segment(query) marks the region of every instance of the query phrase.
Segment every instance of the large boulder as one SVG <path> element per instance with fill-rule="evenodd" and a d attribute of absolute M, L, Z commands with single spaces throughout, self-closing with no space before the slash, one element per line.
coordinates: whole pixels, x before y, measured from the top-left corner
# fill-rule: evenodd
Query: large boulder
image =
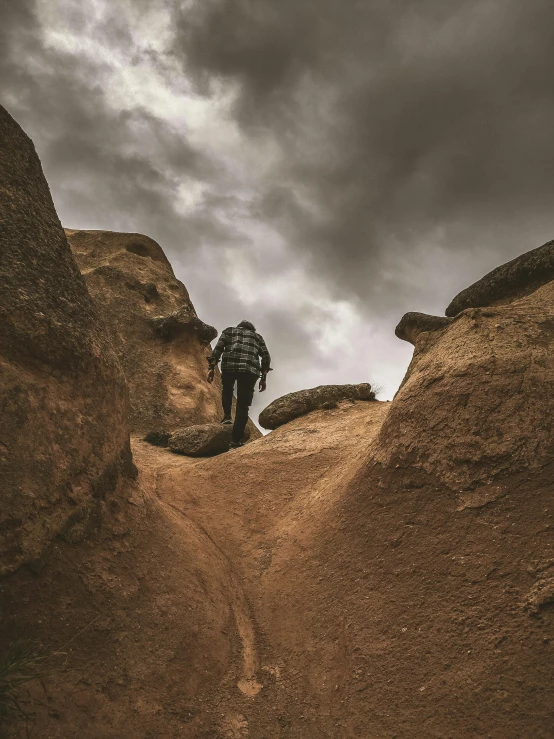
<path fill-rule="evenodd" d="M 202 424 L 187 427 L 173 432 L 168 441 L 168 445 L 172 452 L 193 457 L 213 456 L 228 451 L 231 439 L 232 425 L 212 424 Z M 245 440 L 251 436 L 248 428 L 245 433 Z"/>
<path fill-rule="evenodd" d="M 525 296 L 554 279 L 554 241 L 550 241 L 542 246 L 528 252 L 494 269 L 472 285 L 459 293 L 451 302 L 444 313 L 448 316 L 454 316 L 468 308 L 483 307 L 507 303 Z"/>
<path fill-rule="evenodd" d="M 128 397 L 124 376 L 105 329 L 71 253 L 32 142 L 9 114 L 0 106 L 0 497 L 0 574 L 12 571 L 23 563 L 38 559 L 57 534 L 75 541 L 100 524 L 103 497 L 116 489 L 120 475 L 134 474 L 129 446 Z"/>
<path fill-rule="evenodd" d="M 272 430 L 298 417 L 316 410 L 336 407 L 337 403 L 344 400 L 375 400 L 375 394 L 368 383 L 347 385 L 327 385 L 305 390 L 290 393 L 277 399 L 270 404 L 260 413 L 259 422 L 263 428 Z"/>

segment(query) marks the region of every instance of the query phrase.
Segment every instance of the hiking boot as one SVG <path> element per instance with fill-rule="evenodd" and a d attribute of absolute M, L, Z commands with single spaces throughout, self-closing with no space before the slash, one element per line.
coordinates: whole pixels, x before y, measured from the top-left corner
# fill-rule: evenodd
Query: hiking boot
<path fill-rule="evenodd" d="M 231 416 L 226 415 L 222 420 L 220 424 L 229 425 L 233 423 Z"/>
<path fill-rule="evenodd" d="M 229 447 L 231 449 L 238 448 L 244 446 L 244 442 L 240 441 L 239 442 L 231 441 Z"/>

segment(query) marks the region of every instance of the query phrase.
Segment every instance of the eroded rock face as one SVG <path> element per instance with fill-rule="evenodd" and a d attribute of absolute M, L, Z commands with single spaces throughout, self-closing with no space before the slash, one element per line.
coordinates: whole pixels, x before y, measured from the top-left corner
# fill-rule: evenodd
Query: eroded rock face
<path fill-rule="evenodd" d="M 467 309 L 442 331 L 418 334 L 413 359 L 380 434 L 377 457 L 386 466 L 421 469 L 438 477 L 454 489 L 480 488 L 522 470 L 536 470 L 554 460 L 554 370 L 552 366 L 552 351 L 554 347 L 554 281 L 510 303 L 481 308 Z M 509 293 L 498 285 L 495 295 Z M 527 263 L 525 254 L 519 264 Z"/>
<path fill-rule="evenodd" d="M 133 431 L 146 432 L 156 429 L 172 429 L 184 426 L 219 421 L 221 416 L 220 389 L 219 378 L 210 386 L 205 381 L 207 370 L 206 356 L 211 352 L 209 342 L 217 335 L 217 331 L 200 320 L 196 314 L 185 286 L 177 279 L 161 247 L 145 235 L 99 231 L 66 231 L 73 253 L 86 280 L 90 292 L 105 317 L 129 385 L 131 400 L 131 423 Z"/>
<path fill-rule="evenodd" d="M 542 246 L 528 252 L 494 269 L 478 281 L 458 294 L 452 301 L 445 311 L 447 316 L 454 316 L 468 308 L 483 307 L 511 302 L 531 293 L 538 288 L 554 279 L 554 241 L 550 241 Z"/>
<path fill-rule="evenodd" d="M 57 534 L 76 541 L 100 523 L 103 497 L 117 487 L 120 474 L 133 474 L 127 419 L 128 396 L 122 370 L 74 260 L 58 218 L 34 146 L 15 121 L 0 106 L 0 548 L 0 574 L 12 571 L 23 563 L 38 559 Z"/>
<path fill-rule="evenodd" d="M 315 410 L 334 408 L 339 401 L 346 400 L 375 400 L 375 395 L 367 382 L 355 385 L 327 385 L 291 393 L 275 400 L 260 413 L 259 422 L 263 428 L 272 430 L 292 420 Z"/>

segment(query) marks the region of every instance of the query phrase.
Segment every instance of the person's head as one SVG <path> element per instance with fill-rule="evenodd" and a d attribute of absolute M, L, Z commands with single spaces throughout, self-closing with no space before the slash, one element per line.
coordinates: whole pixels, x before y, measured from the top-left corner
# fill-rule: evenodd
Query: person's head
<path fill-rule="evenodd" d="M 242 320 L 238 325 L 237 327 L 240 327 L 248 329 L 254 331 L 256 331 L 255 327 L 251 322 L 244 320 Z"/>

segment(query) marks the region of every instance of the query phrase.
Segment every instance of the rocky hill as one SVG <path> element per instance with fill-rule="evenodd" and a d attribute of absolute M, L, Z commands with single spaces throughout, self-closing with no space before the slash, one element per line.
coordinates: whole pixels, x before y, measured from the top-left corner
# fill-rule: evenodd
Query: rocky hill
<path fill-rule="evenodd" d="M 448 318 L 407 314 L 398 325 L 397 335 L 414 343 L 414 358 L 393 403 L 381 403 L 348 388 L 321 388 L 277 404 L 267 416 L 276 430 L 244 447 L 210 459 L 180 457 L 140 440 L 153 425 L 198 420 L 217 406 L 202 380 L 207 336 L 157 244 L 144 236 L 68 231 L 84 280 L 77 268 L 58 221 L 32 144 L 9 116 L 2 111 L 0 214 L 2 229 L 0 359 L 2 363 L 1 512 L 0 649 L 5 650 L 22 638 L 41 645 L 48 657 L 48 673 L 18 690 L 28 717 L 11 716 L 2 726 L 6 736 L 69 739 L 180 737 L 187 739 L 446 739 L 551 739 L 554 722 L 554 677 L 551 667 L 554 638 L 554 526 L 550 349 L 554 282 L 532 270 L 536 257 L 496 270 L 452 302 Z M 193 401 L 182 404 L 179 392 L 190 383 Z M 540 252 L 541 265 L 553 255 L 548 244 Z M 129 411 L 123 368 L 134 408 Z"/>

